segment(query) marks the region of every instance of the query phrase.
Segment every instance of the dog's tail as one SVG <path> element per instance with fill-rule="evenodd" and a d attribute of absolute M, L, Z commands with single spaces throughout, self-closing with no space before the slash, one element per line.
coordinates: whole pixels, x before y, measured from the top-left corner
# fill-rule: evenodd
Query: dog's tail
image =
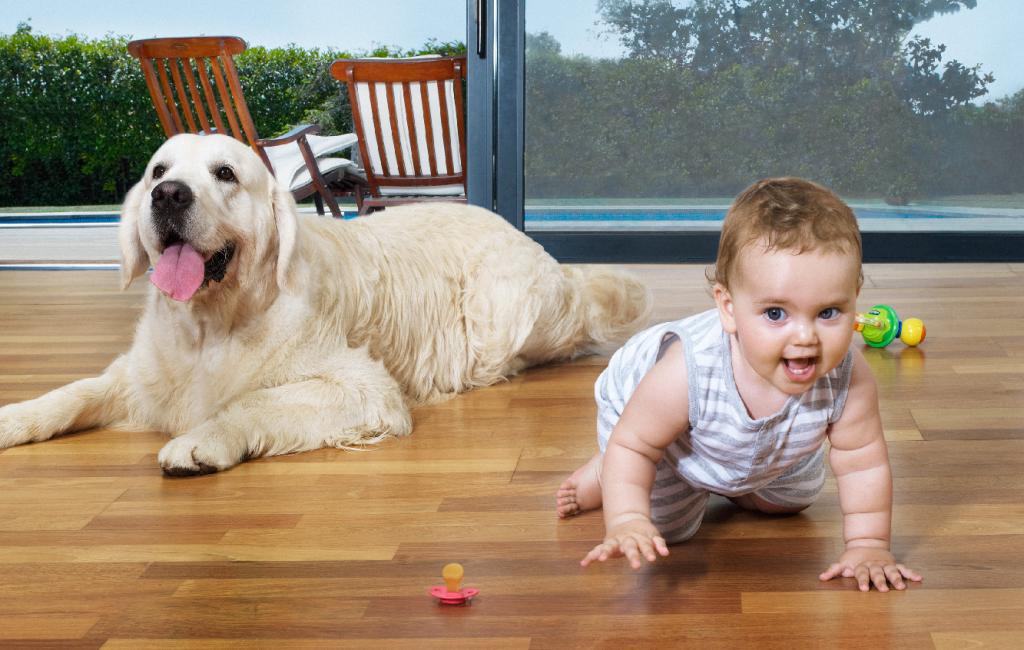
<path fill-rule="evenodd" d="M 562 269 L 567 278 L 579 287 L 586 344 L 579 352 L 607 352 L 647 325 L 651 314 L 652 299 L 650 290 L 639 279 L 628 273 L 604 266 L 575 266 L 563 265 Z"/>

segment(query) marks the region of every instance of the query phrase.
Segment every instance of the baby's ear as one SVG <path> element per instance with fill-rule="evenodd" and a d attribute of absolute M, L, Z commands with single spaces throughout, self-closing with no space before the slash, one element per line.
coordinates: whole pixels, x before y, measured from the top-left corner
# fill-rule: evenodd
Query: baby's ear
<path fill-rule="evenodd" d="M 736 330 L 736 325 L 734 313 L 734 304 L 730 292 L 723 285 L 716 283 L 713 289 L 713 294 L 723 328 L 729 334 L 735 334 Z"/>

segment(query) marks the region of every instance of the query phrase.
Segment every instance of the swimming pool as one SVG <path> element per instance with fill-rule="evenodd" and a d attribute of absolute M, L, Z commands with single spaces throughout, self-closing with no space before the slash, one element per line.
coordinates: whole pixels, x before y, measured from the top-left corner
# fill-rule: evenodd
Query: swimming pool
<path fill-rule="evenodd" d="M 605 207 L 527 206 L 525 213 L 526 230 L 541 231 L 569 230 L 584 231 L 627 230 L 718 230 L 727 210 L 727 205 L 692 207 L 653 207 L 633 206 Z M 863 231 L 1024 231 L 1024 209 L 1000 208 L 914 206 L 893 207 L 869 205 L 852 205 Z"/>
<path fill-rule="evenodd" d="M 32 214 L 18 213 L 16 214 L 0 214 L 0 227 L 9 226 L 79 226 L 105 224 L 117 224 L 119 220 L 119 213 L 88 213 L 66 214 Z"/>
<path fill-rule="evenodd" d="M 692 209 L 624 209 L 620 208 L 578 209 L 527 208 L 525 215 L 527 220 L 544 221 L 722 221 L 728 208 L 722 207 Z M 983 216 L 998 216 L 985 211 L 965 210 L 941 210 L 927 208 L 908 210 L 876 208 L 854 208 L 855 215 L 861 219 L 950 219 Z"/>
<path fill-rule="evenodd" d="M 612 230 L 717 230 L 729 206 L 724 205 L 691 206 L 582 206 L 534 205 L 525 207 L 525 230 L 574 230 L 589 231 Z M 1024 208 L 994 208 L 915 206 L 894 207 L 853 204 L 853 208 L 863 230 L 1024 231 Z M 117 212 L 95 212 L 97 213 L 0 214 L 0 228 L 54 227 L 58 228 L 115 226 L 120 219 Z M 356 217 L 355 211 L 343 212 L 345 219 Z"/>

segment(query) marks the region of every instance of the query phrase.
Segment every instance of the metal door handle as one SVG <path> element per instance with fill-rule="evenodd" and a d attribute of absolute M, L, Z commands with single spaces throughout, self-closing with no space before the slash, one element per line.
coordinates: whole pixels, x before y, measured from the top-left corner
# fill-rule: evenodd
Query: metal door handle
<path fill-rule="evenodd" d="M 486 58 L 486 42 L 487 32 L 486 28 L 487 14 L 486 0 L 476 0 L 476 52 L 479 58 Z"/>

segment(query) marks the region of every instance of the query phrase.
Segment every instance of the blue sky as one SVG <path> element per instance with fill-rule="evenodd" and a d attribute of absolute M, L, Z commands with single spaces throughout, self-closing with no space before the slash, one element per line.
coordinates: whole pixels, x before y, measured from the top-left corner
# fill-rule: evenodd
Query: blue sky
<path fill-rule="evenodd" d="M 56 35 L 75 33 L 97 38 L 109 34 L 137 37 L 228 34 L 242 36 L 248 43 L 273 47 L 293 43 L 305 47 L 333 48 L 353 51 L 368 50 L 379 44 L 412 48 L 432 37 L 444 41 L 465 39 L 467 0 L 307 0 L 301 3 L 261 0 L 236 1 L 180 0 L 167 4 L 120 0 L 92 3 L 81 0 L 40 0 L 31 4 L 22 0 L 0 0 L 0 33 L 13 33 L 18 23 L 28 19 L 35 32 Z M 1024 25 L 1024 0 L 979 0 L 975 9 L 939 17 L 919 26 L 915 32 L 947 45 L 947 56 L 968 65 L 978 63 L 998 77 L 986 99 L 1002 97 L 1024 88 L 1024 53 L 1020 44 L 1020 32 Z M 595 0 L 530 0 L 527 5 L 527 31 L 548 31 L 563 45 L 563 52 L 613 56 L 620 52 L 619 45 L 596 26 Z"/>

